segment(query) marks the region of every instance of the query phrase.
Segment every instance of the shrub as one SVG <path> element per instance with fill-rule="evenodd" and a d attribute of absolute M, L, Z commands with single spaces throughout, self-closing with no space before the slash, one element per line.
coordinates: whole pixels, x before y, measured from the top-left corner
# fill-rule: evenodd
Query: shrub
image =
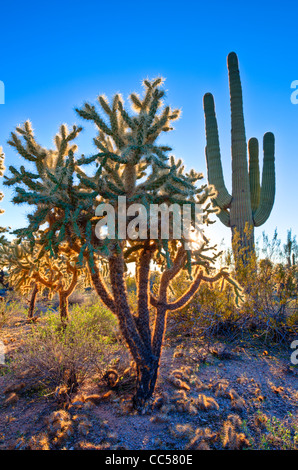
<path fill-rule="evenodd" d="M 0 329 L 5 325 L 9 324 L 11 321 L 15 322 L 18 317 L 22 319 L 27 316 L 27 312 L 28 306 L 25 299 L 23 298 L 20 299 L 18 295 L 16 295 L 12 292 L 9 292 L 8 294 L 1 303 L 0 308 Z"/>
<path fill-rule="evenodd" d="M 194 297 L 192 302 L 179 312 L 170 317 L 170 327 L 169 332 L 173 336 L 180 334 L 202 334 L 206 337 L 223 336 L 230 340 L 241 334 L 252 333 L 262 338 L 267 342 L 284 343 L 288 345 L 291 338 L 298 334 L 298 265 L 290 264 L 285 250 L 284 256 L 279 249 L 280 243 L 275 232 L 272 242 L 263 233 L 263 245 L 265 239 L 265 248 L 262 253 L 271 258 L 252 257 L 242 265 L 238 262 L 237 278 L 243 290 L 243 302 L 238 306 L 234 304 L 231 285 L 219 282 L 208 285 L 203 285 Z M 172 284 L 172 292 L 174 297 L 179 296 L 189 281 L 186 275 L 182 274 L 176 278 Z M 234 269 L 233 256 L 232 251 L 228 249 L 222 252 L 220 263 L 229 266 L 233 276 L 236 276 Z"/>
<path fill-rule="evenodd" d="M 71 312 L 71 317 L 66 328 L 62 326 L 58 315 L 51 311 L 47 311 L 41 321 L 33 327 L 25 340 L 22 348 L 19 352 L 16 363 L 16 370 L 21 371 L 25 370 L 28 375 L 51 388 L 60 385 L 72 386 L 77 381 L 81 381 L 95 373 L 103 373 L 113 360 L 120 347 L 116 337 L 118 333 L 116 320 L 109 310 L 99 304 L 90 306 L 75 305 Z"/>
<path fill-rule="evenodd" d="M 243 319 L 241 316 L 239 308 L 235 305 L 232 286 L 228 284 L 224 285 L 220 281 L 209 285 L 202 285 L 201 289 L 194 296 L 193 301 L 180 311 L 173 314 L 169 319 L 169 334 L 174 337 L 178 334 L 192 335 L 196 334 L 199 335 L 203 334 L 206 337 L 217 335 L 229 336 L 234 335 L 236 331 L 241 331 L 239 327 Z M 178 297 L 185 288 L 189 281 L 185 273 L 176 278 L 172 285 L 173 295 Z"/>

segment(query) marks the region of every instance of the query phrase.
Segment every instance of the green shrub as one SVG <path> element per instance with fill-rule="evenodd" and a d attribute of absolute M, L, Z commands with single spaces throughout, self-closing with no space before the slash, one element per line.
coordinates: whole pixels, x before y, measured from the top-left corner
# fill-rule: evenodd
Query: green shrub
<path fill-rule="evenodd" d="M 117 322 L 113 314 L 99 303 L 90 306 L 78 305 L 73 306 L 68 324 L 63 329 L 59 316 L 54 311 L 47 311 L 39 322 L 31 327 L 31 331 L 24 340 L 24 344 L 17 357 L 16 370 L 22 371 L 26 370 L 27 374 L 50 387 L 69 384 L 69 376 L 75 377 L 79 382 L 96 373 L 102 374 L 114 360 L 121 347 L 118 341 L 118 335 Z"/>
<path fill-rule="evenodd" d="M 9 293 L 4 299 L 4 300 L 0 305 L 0 329 L 5 325 L 7 325 L 12 322 L 14 322 L 18 319 L 22 319 L 27 317 L 27 312 L 28 306 L 26 302 L 23 298 L 19 298 L 13 293 Z"/>
<path fill-rule="evenodd" d="M 259 446 L 260 450 L 298 450 L 298 430 L 297 419 L 293 418 L 293 416 L 289 413 L 289 418 L 283 422 L 275 417 L 268 418 L 265 424 L 265 431 L 262 435 Z"/>

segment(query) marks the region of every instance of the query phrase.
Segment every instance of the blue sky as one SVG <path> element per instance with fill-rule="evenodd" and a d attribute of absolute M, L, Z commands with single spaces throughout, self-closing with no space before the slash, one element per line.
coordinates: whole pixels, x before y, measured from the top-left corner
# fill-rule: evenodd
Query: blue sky
<path fill-rule="evenodd" d="M 31 119 L 38 141 L 45 146 L 52 146 L 52 139 L 61 122 L 83 124 L 74 111 L 74 107 L 82 105 L 84 101 L 94 102 L 99 93 L 109 97 L 120 91 L 125 99 L 131 91 L 141 92 L 141 79 L 161 76 L 166 77 L 167 103 L 182 109 L 182 118 L 175 123 L 175 130 L 167 135 L 167 143 L 172 146 L 174 155 L 183 159 L 188 169 L 193 168 L 206 174 L 204 118 L 202 104 L 203 94 L 211 91 L 215 97 L 226 186 L 231 187 L 230 124 L 229 94 L 226 58 L 229 52 L 235 51 L 239 59 L 242 84 L 247 139 L 254 136 L 262 140 L 264 132 L 273 131 L 276 139 L 276 165 L 277 187 L 275 204 L 269 220 L 256 231 L 256 238 L 266 231 L 271 237 L 276 226 L 280 237 L 284 239 L 288 228 L 298 235 L 297 201 L 298 197 L 298 106 L 291 103 L 291 83 L 298 78 L 297 42 L 298 6 L 297 1 L 271 2 L 253 0 L 249 2 L 217 1 L 212 2 L 163 0 L 147 2 L 131 1 L 80 1 L 23 2 L 17 1 L 1 4 L 0 79 L 5 83 L 5 104 L 0 106 L 0 142 L 6 154 L 5 165 L 21 165 L 21 160 L 7 144 L 11 130 L 27 119 Z M 9 225 L 13 228 L 24 226 L 27 208 L 11 205 L 12 191 L 4 187 L 5 196 L 2 205 L 6 212 L 1 217 L 1 225 Z M 84 123 L 85 130 L 79 140 L 81 152 L 87 154 L 91 151 L 92 126 Z M 212 228 L 212 238 L 230 243 L 230 231 L 218 221 Z"/>

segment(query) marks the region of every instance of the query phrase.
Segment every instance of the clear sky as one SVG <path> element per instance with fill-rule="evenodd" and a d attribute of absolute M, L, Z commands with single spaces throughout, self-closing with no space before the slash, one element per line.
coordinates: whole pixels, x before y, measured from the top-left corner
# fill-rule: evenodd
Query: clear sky
<path fill-rule="evenodd" d="M 273 131 L 276 139 L 276 165 L 277 187 L 275 204 L 269 220 L 255 232 L 258 238 L 265 230 L 271 237 L 276 226 L 280 237 L 284 239 L 289 228 L 298 235 L 298 196 L 298 106 L 291 103 L 291 83 L 298 78 L 298 1 L 232 1 L 164 0 L 145 2 L 126 0 L 95 1 L 85 0 L 40 2 L 34 1 L 23 2 L 18 1 L 1 3 L 0 78 L 5 84 L 5 104 L 0 104 L 0 142 L 6 154 L 5 166 L 22 164 L 21 160 L 7 143 L 12 130 L 27 119 L 31 119 L 38 141 L 45 146 L 52 146 L 52 139 L 61 122 L 83 124 L 73 109 L 86 101 L 95 102 L 96 97 L 103 92 L 108 98 L 120 91 L 125 99 L 131 91 L 141 92 L 142 78 L 166 77 L 167 101 L 171 106 L 182 108 L 182 118 L 175 123 L 175 130 L 167 135 L 167 143 L 173 147 L 173 155 L 183 159 L 188 169 L 193 168 L 206 174 L 204 117 L 202 103 L 203 93 L 212 92 L 215 98 L 226 186 L 231 187 L 230 126 L 229 92 L 226 59 L 229 52 L 235 51 L 239 59 L 242 84 L 247 139 L 254 136 L 260 139 L 261 148 L 263 133 Z M 9 225 L 13 228 L 24 226 L 28 208 L 11 205 L 12 191 L 4 187 L 5 198 L 2 203 L 5 212 L 1 217 L 1 225 Z M 81 153 L 91 153 L 91 139 L 95 130 L 84 122 L 85 131 L 79 140 Z M 231 232 L 218 221 L 212 228 L 212 235 L 217 240 L 224 238 L 229 244 Z"/>

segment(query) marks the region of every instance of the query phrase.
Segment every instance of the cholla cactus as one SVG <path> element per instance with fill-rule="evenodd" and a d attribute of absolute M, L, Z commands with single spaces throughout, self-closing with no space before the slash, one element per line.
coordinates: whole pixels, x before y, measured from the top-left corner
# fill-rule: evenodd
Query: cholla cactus
<path fill-rule="evenodd" d="M 68 318 L 68 299 L 78 283 L 79 271 L 76 265 L 77 257 L 74 253 L 66 249 L 64 253 L 55 258 L 49 256 L 49 254 L 40 248 L 36 242 L 33 250 L 28 242 L 19 243 L 13 242 L 0 247 L 0 267 L 7 269 L 9 276 L 9 284 L 17 291 L 24 295 L 31 293 L 28 314 L 29 319 L 33 318 L 35 305 L 37 294 L 42 292 L 47 289 L 51 298 L 55 292 L 59 293 L 60 315 L 62 323 L 66 322 Z"/>
<path fill-rule="evenodd" d="M 23 295 L 28 295 L 31 291 L 28 314 L 29 319 L 33 318 L 36 299 L 39 289 L 38 285 L 35 280 L 34 275 L 39 269 L 36 265 L 36 261 L 34 257 L 32 257 L 32 251 L 29 247 L 28 243 L 18 244 L 13 242 L 0 247 L 0 267 L 8 272 L 10 286 L 13 286 L 14 291 L 19 292 Z"/>
<path fill-rule="evenodd" d="M 134 112 L 128 112 L 120 95 L 116 94 L 110 104 L 103 95 L 98 98 L 104 118 L 94 106 L 87 103 L 76 112 L 84 119 L 93 122 L 99 131 L 94 141 L 97 151 L 94 155 L 77 157 L 75 148 L 68 148 L 68 139 L 76 137 L 80 129 L 76 128 L 70 135 L 62 128 L 53 156 L 60 153 L 54 170 L 43 171 L 43 163 L 50 152 L 37 146 L 31 127 L 27 124 L 13 135 L 11 143 L 25 159 L 32 161 L 37 169 L 36 173 L 28 173 L 22 166 L 19 172 L 11 167 L 12 177 L 6 179 L 6 184 L 16 186 L 17 195 L 14 199 L 15 203 L 27 202 L 36 207 L 26 228 L 18 231 L 18 236 L 30 238 L 45 221 L 48 225 L 41 237 L 42 246 L 53 255 L 58 254 L 62 242 L 67 244 L 68 248 L 78 255 L 78 263 L 86 261 L 94 288 L 105 305 L 117 315 L 122 333 L 137 367 L 137 384 L 134 403 L 137 408 L 143 406 L 153 393 L 158 373 L 163 339 L 166 326 L 167 313 L 180 309 L 188 303 L 202 282 L 214 282 L 220 278 L 234 284 L 236 296 L 240 290 L 224 269 L 215 275 L 209 272 L 216 255 L 213 249 L 208 255 L 208 240 L 203 236 L 204 242 L 199 246 L 189 245 L 189 235 L 184 233 L 178 238 L 172 230 L 166 238 L 159 229 L 156 237 L 151 236 L 150 226 L 140 227 L 136 237 L 128 235 L 128 225 L 125 219 L 125 230 L 120 230 L 119 196 L 125 197 L 127 213 L 134 208 L 137 203 L 150 212 L 150 205 L 164 203 L 168 209 L 174 202 L 181 210 L 187 203 L 191 208 L 193 216 L 197 203 L 201 205 L 204 223 L 209 223 L 209 215 L 212 211 L 210 200 L 213 194 L 209 187 L 196 185 L 203 175 L 192 170 L 186 174 L 181 161 L 169 155 L 170 147 L 156 143 L 160 135 L 170 130 L 172 121 L 178 118 L 180 112 L 163 105 L 164 92 L 161 88 L 162 79 L 144 81 L 145 94 L 142 98 L 133 93 L 129 96 Z M 109 203 L 115 213 L 115 233 L 108 233 L 106 238 L 97 236 L 96 228 L 104 215 L 96 215 L 104 203 Z M 168 297 L 171 282 L 182 269 L 188 270 L 190 277 L 189 289 L 178 299 L 170 301 Z M 129 305 L 125 277 L 127 267 L 130 262 L 136 263 L 137 304 L 134 312 Z M 152 264 L 162 271 L 159 288 L 155 296 L 149 289 L 149 281 Z M 111 292 L 104 281 L 100 266 L 102 260 L 109 268 Z M 155 308 L 155 323 L 151 328 L 150 307 Z M 129 224 L 135 222 L 131 211 L 128 220 Z M 157 219 L 159 228 L 161 220 L 159 215 Z"/>
<path fill-rule="evenodd" d="M 249 258 L 254 252 L 254 239 L 253 226 L 257 227 L 265 223 L 269 216 L 273 206 L 275 195 L 274 137 L 272 133 L 268 132 L 264 136 L 263 148 L 264 152 L 264 160 L 262 178 L 262 182 L 260 186 L 259 155 L 259 146 L 256 138 L 251 138 L 248 143 L 249 166 L 247 162 L 247 148 L 243 113 L 242 92 L 237 57 L 235 53 L 230 53 L 228 57 L 228 64 L 231 106 L 232 160 L 232 195 L 228 191 L 224 182 L 221 160 L 217 123 L 213 95 L 207 92 L 204 97 L 204 107 L 206 131 L 206 155 L 209 184 L 213 184 L 218 194 L 213 202 L 219 209 L 218 216 L 223 224 L 232 229 L 232 243 L 237 267 L 237 260 L 240 256 L 245 266 Z M 235 241 L 239 236 L 239 244 Z"/>
<path fill-rule="evenodd" d="M 76 196 L 72 187 L 73 182 L 74 162 L 72 156 L 77 147 L 72 142 L 82 129 L 74 125 L 70 133 L 66 126 L 61 124 L 60 131 L 54 138 L 55 149 L 48 150 L 42 147 L 36 142 L 31 124 L 28 120 L 23 127 L 16 128 L 16 133 L 11 133 L 11 139 L 8 143 L 15 148 L 24 159 L 34 164 L 36 173 L 28 172 L 22 165 L 18 171 L 11 165 L 9 169 L 13 176 L 9 178 L 5 177 L 5 185 L 10 186 L 15 185 L 17 194 L 13 197 L 13 202 L 17 204 L 25 202 L 35 208 L 34 213 L 28 217 L 30 223 L 27 229 L 13 232 L 21 237 L 26 237 L 34 247 L 35 242 L 34 235 L 43 224 L 47 224 L 47 230 L 40 240 L 41 245 L 45 236 L 48 241 L 47 247 L 52 255 L 57 254 L 59 244 L 63 241 L 64 231 L 66 227 L 63 223 L 68 217 L 70 211 L 74 205 L 73 200 Z M 56 231 L 62 224 L 63 228 L 58 239 L 55 238 Z"/>
<path fill-rule="evenodd" d="M 34 260 L 37 252 L 39 258 L 46 266 L 47 275 L 43 276 L 41 270 L 33 273 L 38 287 L 44 286 L 50 289 L 56 289 L 59 294 L 61 320 L 65 322 L 68 316 L 68 297 L 73 291 L 78 281 L 78 269 L 75 256 L 63 244 L 65 232 L 60 229 L 60 236 L 55 239 L 57 221 L 63 221 L 64 215 L 73 205 L 72 199 L 73 197 L 72 190 L 66 190 L 72 185 L 73 161 L 68 155 L 76 151 L 77 147 L 72 142 L 82 129 L 74 125 L 70 133 L 65 125 L 60 125 L 60 132 L 54 137 L 55 149 L 48 150 L 39 145 L 35 139 L 31 124 L 28 120 L 23 127 L 18 127 L 15 133 L 11 133 L 9 144 L 16 148 L 20 155 L 30 162 L 35 162 L 36 173 L 28 172 L 22 165 L 19 171 L 10 165 L 9 169 L 13 176 L 6 179 L 4 184 L 8 185 L 23 184 L 16 188 L 17 195 L 13 198 L 13 202 L 18 203 L 26 202 L 35 207 L 34 213 L 28 216 L 30 223 L 27 230 L 17 230 L 13 232 L 21 238 L 29 240 L 32 253 Z M 46 223 L 46 230 L 38 230 Z M 37 230 L 39 232 L 37 244 L 36 236 Z M 56 260 L 50 259 L 49 254 Z M 24 187 L 28 188 L 30 192 L 26 191 Z M 61 205 L 56 203 L 61 200 Z M 22 138 L 25 143 L 23 146 Z"/>

